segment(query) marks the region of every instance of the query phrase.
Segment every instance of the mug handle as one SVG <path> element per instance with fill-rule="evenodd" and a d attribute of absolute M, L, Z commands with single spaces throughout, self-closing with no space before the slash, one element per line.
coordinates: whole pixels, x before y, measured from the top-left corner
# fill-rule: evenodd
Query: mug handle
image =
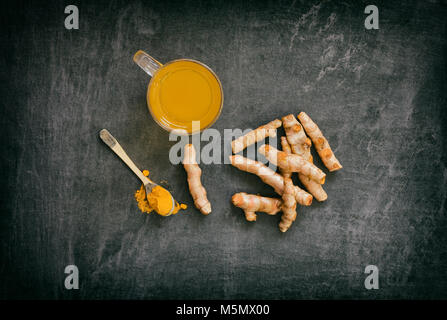
<path fill-rule="evenodd" d="M 163 66 L 161 63 L 140 49 L 134 56 L 133 59 L 134 62 L 150 76 L 152 77 L 159 68 Z"/>

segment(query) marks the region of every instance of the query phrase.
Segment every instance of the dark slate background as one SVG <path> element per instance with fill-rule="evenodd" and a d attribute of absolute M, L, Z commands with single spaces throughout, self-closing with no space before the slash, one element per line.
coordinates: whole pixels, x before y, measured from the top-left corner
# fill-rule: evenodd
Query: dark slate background
<path fill-rule="evenodd" d="M 446 1 L 371 1 L 380 9 L 380 30 L 364 30 L 364 8 L 370 1 L 283 1 L 210 2 L 120 1 L 57 1 L 50 3 L 11 1 L 1 7 L 1 153 L 0 298 L 79 299 L 250 298 L 254 299 L 341 298 L 366 299 L 401 298 L 447 298 L 446 133 Z M 298 218 L 286 235 L 278 231 L 279 218 L 260 214 L 256 223 L 246 223 L 242 211 L 230 205 L 231 194 L 242 191 L 274 196 L 273 190 L 257 178 L 227 165 L 203 165 L 203 178 L 214 213 L 205 217 L 195 210 L 186 187 L 186 176 L 181 165 L 170 165 L 168 134 L 156 125 L 148 113 L 145 95 L 149 79 L 132 61 L 132 55 L 141 48 L 163 62 L 178 58 L 194 58 L 207 64 L 221 77 L 225 96 L 224 111 L 214 127 L 223 134 L 224 129 L 255 127 L 283 115 L 305 111 L 321 126 L 345 169 L 329 174 L 325 185 L 329 201 L 298 208 Z M 170 218 L 140 213 L 132 195 L 141 183 L 99 139 L 96 133 L 103 128 L 109 128 L 141 169 L 150 169 L 155 181 L 166 180 L 177 199 L 188 204 L 191 209 Z M 80 270 L 80 290 L 64 289 L 64 267 L 75 263 Z M 367 264 L 377 265 L 380 271 L 380 290 L 364 289 L 364 269 Z M 80 11 L 80 30 L 64 29 L 64 7 L 75 3 Z"/>

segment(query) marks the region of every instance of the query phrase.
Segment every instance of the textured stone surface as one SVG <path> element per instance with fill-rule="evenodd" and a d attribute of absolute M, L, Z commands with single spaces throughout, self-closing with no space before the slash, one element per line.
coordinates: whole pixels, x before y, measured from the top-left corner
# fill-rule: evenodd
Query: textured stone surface
<path fill-rule="evenodd" d="M 79 2 L 80 30 L 64 29 L 64 3 L 23 5 L 2 8 L 1 51 L 2 209 L 0 219 L 0 298 L 88 298 L 273 298 L 447 298 L 446 144 L 446 8 L 442 1 L 375 2 L 380 11 L 380 30 L 364 30 L 364 3 L 329 1 L 215 2 L 102 2 Z M 285 235 L 278 231 L 279 218 L 260 214 L 256 223 L 246 223 L 242 211 L 230 205 L 231 194 L 242 191 L 274 196 L 273 190 L 257 178 L 227 165 L 203 165 L 203 181 L 214 209 L 210 216 L 204 217 L 194 208 L 187 190 L 183 167 L 170 165 L 167 152 L 174 143 L 151 119 L 146 106 L 147 77 L 132 61 L 132 54 L 141 48 L 163 62 L 178 58 L 193 58 L 208 64 L 222 79 L 225 97 L 224 111 L 214 127 L 222 133 L 225 128 L 252 128 L 286 114 L 306 111 L 321 127 L 345 169 L 328 175 L 325 187 L 330 199 L 307 208 L 299 207 L 297 221 Z M 187 212 L 168 218 L 140 213 L 132 196 L 140 181 L 100 141 L 97 134 L 101 128 L 109 128 L 141 169 L 151 170 L 154 181 L 167 180 L 175 197 L 191 206 Z M 64 267 L 70 263 L 80 267 L 80 291 L 64 290 Z M 364 267 L 372 263 L 380 268 L 380 289 L 369 291 L 364 289 Z"/>

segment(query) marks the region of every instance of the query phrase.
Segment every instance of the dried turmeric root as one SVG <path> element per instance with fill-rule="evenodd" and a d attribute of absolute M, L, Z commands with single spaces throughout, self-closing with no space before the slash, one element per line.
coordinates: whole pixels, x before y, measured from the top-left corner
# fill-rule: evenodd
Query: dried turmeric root
<path fill-rule="evenodd" d="M 280 199 L 265 197 L 249 194 L 243 192 L 234 194 L 232 198 L 232 203 L 236 206 L 244 210 L 245 215 L 247 221 L 256 221 L 256 212 L 262 212 L 266 213 L 270 215 L 274 215 L 280 211 L 282 203 Z"/>
<path fill-rule="evenodd" d="M 306 189 L 320 202 L 327 200 L 327 194 L 323 188 L 322 185 L 317 182 L 313 180 L 309 177 L 303 174 L 299 173 L 298 176 L 300 180 Z"/>
<path fill-rule="evenodd" d="M 311 119 L 305 112 L 301 112 L 298 117 L 307 134 L 312 140 L 319 155 L 327 169 L 332 172 L 338 170 L 342 168 L 342 166 L 333 153 L 327 140 L 323 135 L 319 128 Z"/>
<path fill-rule="evenodd" d="M 188 178 L 187 179 L 189 187 L 190 193 L 193 198 L 195 206 L 199 209 L 202 214 L 207 215 L 211 212 L 211 205 L 207 198 L 207 194 L 205 189 L 202 184 L 200 179 L 201 175 L 201 170 L 196 161 L 196 152 L 194 146 L 191 144 L 187 144 L 184 149 L 184 154 L 183 165 L 187 174 Z"/>
<path fill-rule="evenodd" d="M 293 153 L 303 156 L 306 160 L 311 161 L 306 158 L 309 156 L 311 157 L 310 152 L 311 141 L 306 135 L 301 125 L 292 114 L 290 114 L 282 118 L 282 121 L 285 132 Z"/>
<path fill-rule="evenodd" d="M 293 153 L 303 157 L 305 159 L 312 163 L 313 163 L 313 159 L 310 151 L 311 141 L 306 135 L 303 128 L 294 115 L 290 114 L 282 118 L 283 125 L 287 138 L 288 143 L 289 143 Z M 327 195 L 322 186 L 322 185 L 309 178 L 309 177 L 301 173 L 297 173 L 300 180 L 309 192 L 319 201 L 324 201 L 327 199 Z"/>
<path fill-rule="evenodd" d="M 303 174 L 309 177 L 314 180 L 320 184 L 324 184 L 326 174 L 312 163 L 306 160 L 302 157 L 298 155 L 294 154 L 288 154 L 273 147 L 268 145 L 263 145 L 259 148 L 259 152 L 266 157 L 269 161 L 283 169 L 294 172 L 298 172 Z"/>
<path fill-rule="evenodd" d="M 263 182 L 273 187 L 277 194 L 282 195 L 284 188 L 284 177 L 266 166 L 260 162 L 249 159 L 244 157 L 240 155 L 234 155 L 229 157 L 232 165 L 240 170 L 255 174 L 260 177 Z M 297 186 L 294 186 L 294 194 L 296 201 L 300 204 L 305 206 L 309 206 L 312 202 L 313 197 L 308 193 Z"/>
<path fill-rule="evenodd" d="M 292 180 L 289 178 L 284 178 L 284 192 L 282 196 L 282 202 L 283 200 L 282 209 L 283 213 L 281 217 L 281 221 L 279 224 L 279 228 L 281 232 L 286 232 L 290 227 L 295 220 L 297 215 L 296 210 L 296 205 L 297 205 L 295 197 L 293 195 L 294 190 Z"/>
<path fill-rule="evenodd" d="M 232 150 L 234 154 L 235 154 L 243 150 L 250 145 L 262 140 L 269 136 L 270 137 L 276 137 L 276 129 L 281 126 L 282 122 L 278 119 L 275 119 L 267 124 L 259 127 L 257 129 L 253 130 L 242 136 L 232 141 Z"/>
<path fill-rule="evenodd" d="M 292 152 L 291 147 L 288 142 L 286 137 L 281 137 L 281 142 L 282 150 L 288 154 L 291 154 Z M 292 172 L 288 171 L 284 169 L 280 168 L 280 171 L 284 178 L 289 178 L 292 176 Z"/>

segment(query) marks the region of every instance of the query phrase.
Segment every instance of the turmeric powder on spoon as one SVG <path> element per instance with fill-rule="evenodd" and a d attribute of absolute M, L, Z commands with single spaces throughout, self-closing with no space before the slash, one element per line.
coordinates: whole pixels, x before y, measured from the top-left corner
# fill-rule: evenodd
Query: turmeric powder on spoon
<path fill-rule="evenodd" d="M 164 188 L 160 186 L 155 186 L 152 191 L 148 196 L 146 193 L 144 185 L 142 185 L 139 190 L 135 191 L 135 198 L 137 202 L 139 208 L 142 212 L 149 213 L 155 210 L 159 214 L 163 216 L 167 216 L 171 210 L 172 204 L 171 196 L 169 192 Z M 188 205 L 180 204 L 175 200 L 175 207 L 172 214 L 176 214 L 180 209 L 186 209 Z M 149 176 L 149 170 L 143 170 L 143 175 Z"/>

